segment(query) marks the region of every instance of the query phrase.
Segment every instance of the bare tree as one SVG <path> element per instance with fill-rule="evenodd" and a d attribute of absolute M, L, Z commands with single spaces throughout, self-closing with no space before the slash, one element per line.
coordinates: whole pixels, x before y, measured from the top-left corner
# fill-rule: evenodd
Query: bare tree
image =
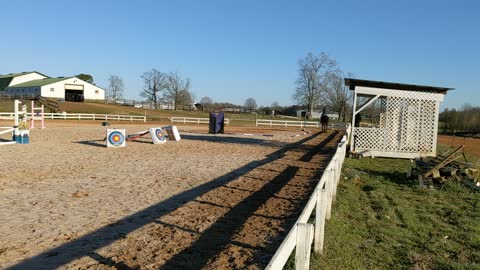
<path fill-rule="evenodd" d="M 210 97 L 206 96 L 202 98 L 201 99 L 199 103 L 203 105 L 204 106 L 208 105 L 212 105 L 213 104 L 213 100 Z"/>
<path fill-rule="evenodd" d="M 344 85 L 344 81 L 343 76 L 339 73 L 332 73 L 325 79 L 325 83 L 323 85 L 323 97 L 322 99 L 324 104 L 331 110 L 338 113 L 339 117 L 343 117 L 344 123 L 346 119 L 346 112 L 349 106 L 349 102 L 351 98 L 351 91 Z"/>
<path fill-rule="evenodd" d="M 155 69 L 152 70 L 144 73 L 141 77 L 144 81 L 144 88 L 140 95 L 145 98 L 149 101 L 153 101 L 156 109 L 157 108 L 159 103 L 160 95 L 159 97 L 161 91 L 166 89 L 168 85 L 167 77 L 166 74 L 159 71 Z"/>
<path fill-rule="evenodd" d="M 245 107 L 250 111 L 251 111 L 257 108 L 257 104 L 255 100 L 256 99 L 249 97 L 251 98 L 247 98 L 244 104 Z"/>
<path fill-rule="evenodd" d="M 116 75 L 111 75 L 108 80 L 109 84 L 108 86 L 109 96 L 111 98 L 114 100 L 118 98 L 122 98 L 123 96 L 124 86 L 123 79 L 120 77 Z"/>
<path fill-rule="evenodd" d="M 298 63 L 299 67 L 298 72 L 298 77 L 296 83 L 297 87 L 293 97 L 298 103 L 306 106 L 310 113 L 310 115 L 313 115 L 314 106 L 320 103 L 322 92 L 322 86 L 332 72 L 337 72 L 337 65 L 335 60 L 331 58 L 325 53 L 321 52 L 317 57 L 311 53 L 308 53 L 306 57 L 299 60 Z"/>
<path fill-rule="evenodd" d="M 274 110 L 279 110 L 281 106 L 279 104 L 277 101 L 274 101 L 271 106 L 271 109 Z"/>
<path fill-rule="evenodd" d="M 174 109 L 177 110 L 177 105 L 181 104 L 193 103 L 193 96 L 190 90 L 191 86 L 191 82 L 189 78 L 184 79 L 178 72 L 171 72 L 167 77 L 168 84 L 164 97 L 166 100 L 174 104 Z"/>

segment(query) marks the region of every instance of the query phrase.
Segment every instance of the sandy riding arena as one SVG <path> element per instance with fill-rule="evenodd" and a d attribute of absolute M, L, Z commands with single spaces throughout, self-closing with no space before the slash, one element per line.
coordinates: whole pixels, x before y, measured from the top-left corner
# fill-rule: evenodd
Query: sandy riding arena
<path fill-rule="evenodd" d="M 263 129 L 252 127 L 226 127 L 228 134 L 216 135 L 207 134 L 207 126 L 178 126 L 182 140 L 154 146 L 149 136 L 133 142 L 128 142 L 126 147 L 113 149 L 104 147 L 105 128 L 96 123 L 62 122 L 48 122 L 45 130 L 31 130 L 31 144 L 0 146 L 0 269 L 251 269 L 261 269 L 265 267 L 303 208 L 325 166 L 333 154 L 343 132 L 334 130 L 323 134 L 316 131 L 296 137 L 302 130 Z M 156 125 L 116 124 L 111 127 L 125 128 L 128 135 Z"/>

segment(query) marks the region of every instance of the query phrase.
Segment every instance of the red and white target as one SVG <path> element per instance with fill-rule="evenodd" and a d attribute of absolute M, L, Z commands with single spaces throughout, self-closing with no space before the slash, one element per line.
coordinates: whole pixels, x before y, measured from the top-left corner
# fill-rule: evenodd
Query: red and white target
<path fill-rule="evenodd" d="M 158 127 L 156 128 L 151 128 L 150 127 L 149 132 L 154 144 L 162 144 L 166 142 L 166 138 L 162 129 L 163 128 Z"/>
<path fill-rule="evenodd" d="M 125 130 L 123 129 L 107 129 L 106 133 L 106 137 L 107 147 L 125 147 L 126 143 L 125 138 Z"/>

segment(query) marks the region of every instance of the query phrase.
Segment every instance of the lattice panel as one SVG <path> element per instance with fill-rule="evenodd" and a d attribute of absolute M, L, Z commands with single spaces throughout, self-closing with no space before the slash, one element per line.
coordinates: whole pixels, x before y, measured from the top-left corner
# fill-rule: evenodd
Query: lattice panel
<path fill-rule="evenodd" d="M 377 128 L 370 128 L 358 127 L 354 129 L 354 136 L 355 140 L 354 141 L 356 150 L 377 150 L 381 151 L 385 149 L 385 138 L 386 136 L 385 129 Z"/>
<path fill-rule="evenodd" d="M 436 93 L 420 92 L 411 92 L 401 91 L 398 95 L 385 97 L 381 99 L 381 110 L 379 128 L 355 128 L 354 132 L 355 138 L 355 150 L 372 150 L 392 152 L 425 153 L 433 153 L 435 149 L 435 122 L 437 113 L 438 115 Z"/>

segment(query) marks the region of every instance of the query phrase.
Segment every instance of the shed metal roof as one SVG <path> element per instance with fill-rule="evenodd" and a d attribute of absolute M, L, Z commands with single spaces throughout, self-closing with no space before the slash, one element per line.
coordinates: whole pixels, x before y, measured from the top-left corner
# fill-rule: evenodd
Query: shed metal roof
<path fill-rule="evenodd" d="M 356 86 L 370 87 L 375 88 L 379 88 L 393 90 L 421 91 L 426 92 L 433 92 L 445 94 L 449 91 L 455 88 L 441 87 L 432 86 L 418 85 L 408 84 L 388 82 L 368 80 L 355 79 L 351 78 L 345 78 L 345 85 L 348 85 L 350 90 L 354 90 Z"/>
<path fill-rule="evenodd" d="M 32 87 L 43 86 L 47 85 L 61 81 L 69 79 L 74 77 L 61 77 L 57 78 L 47 78 L 43 79 L 35 80 L 30 81 L 19 84 L 13 85 L 7 88 L 19 88 Z"/>
<path fill-rule="evenodd" d="M 4 75 L 0 75 L 0 79 L 7 78 L 12 78 L 28 74 L 32 73 L 36 73 L 44 76 L 48 78 L 49 76 L 46 75 L 36 71 L 31 71 L 27 72 L 13 73 L 6 74 Z"/>

